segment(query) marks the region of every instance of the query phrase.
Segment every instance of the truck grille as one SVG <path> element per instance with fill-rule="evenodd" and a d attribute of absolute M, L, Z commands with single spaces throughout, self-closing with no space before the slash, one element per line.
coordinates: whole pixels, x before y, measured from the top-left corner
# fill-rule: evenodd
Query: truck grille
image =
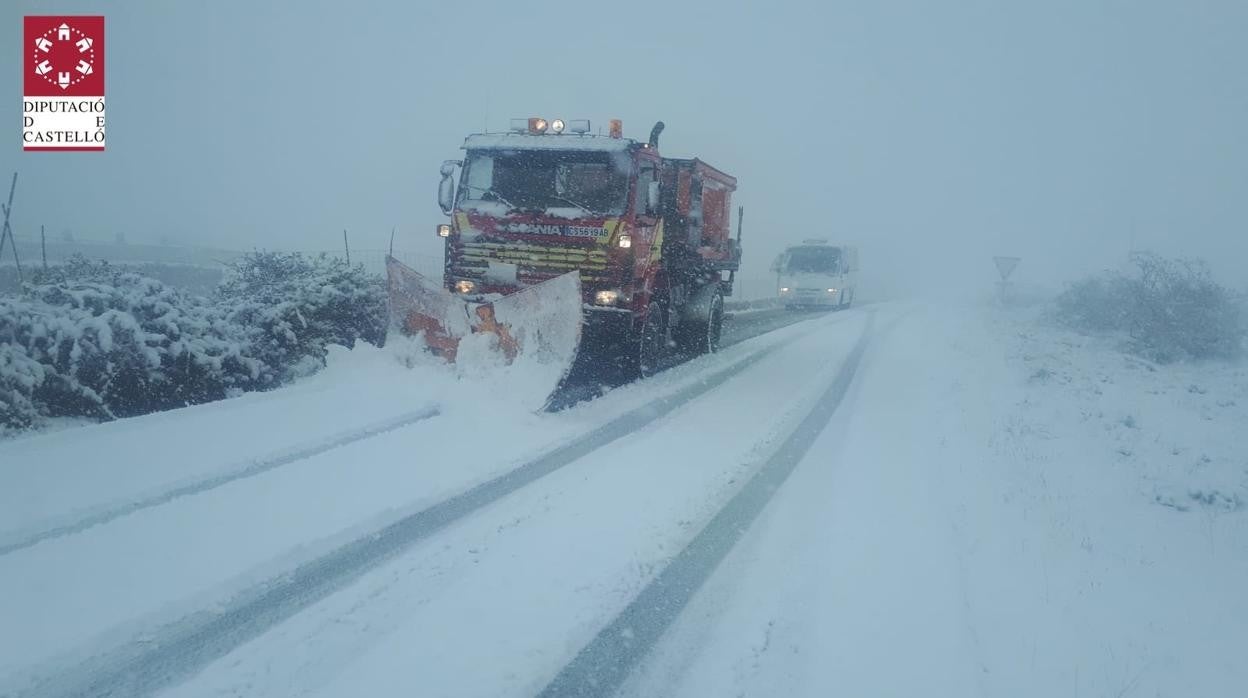
<path fill-rule="evenodd" d="M 563 247 L 541 246 L 523 243 L 463 242 L 460 246 L 460 254 L 455 269 L 470 274 L 475 271 L 483 275 L 490 262 L 518 265 L 518 278 L 523 282 L 542 281 L 578 268 L 581 272 L 582 280 L 590 282 L 605 280 L 607 276 L 607 255 L 604 249 L 586 247 Z"/>

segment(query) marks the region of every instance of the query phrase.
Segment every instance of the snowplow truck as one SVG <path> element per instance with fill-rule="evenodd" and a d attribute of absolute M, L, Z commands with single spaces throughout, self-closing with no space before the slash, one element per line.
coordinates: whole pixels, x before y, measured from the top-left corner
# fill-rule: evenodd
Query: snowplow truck
<path fill-rule="evenodd" d="M 590 133 L 589 121 L 513 120 L 510 132 L 468 135 L 463 145 L 464 159 L 443 162 L 438 205 L 451 219 L 436 230 L 446 241 L 442 291 L 467 305 L 470 331 L 493 333 L 495 346 L 511 357 L 529 351 L 521 323 L 566 329 L 547 333 L 567 336 L 566 315 L 580 326 L 572 353 L 578 364 L 645 377 L 676 358 L 717 351 L 723 324 L 725 296 L 730 296 L 741 258 L 739 209 L 735 239 L 729 217 L 736 179 L 698 159 L 664 158 L 658 151 L 663 122 L 656 123 L 645 142 L 624 138 L 619 120 L 611 120 L 607 135 Z M 435 350 L 457 342 L 455 328 L 440 327 L 425 336 Z M 399 321 L 411 331 L 429 330 L 430 321 L 410 314 Z M 395 281 L 395 273 L 415 274 L 407 269 L 391 269 L 391 293 L 411 290 L 411 282 Z M 525 313 L 499 311 L 513 298 L 527 296 Z M 443 299 L 434 303 L 439 321 L 455 304 Z M 546 336 L 546 353 L 560 353 Z M 514 317 L 510 325 L 499 314 Z"/>

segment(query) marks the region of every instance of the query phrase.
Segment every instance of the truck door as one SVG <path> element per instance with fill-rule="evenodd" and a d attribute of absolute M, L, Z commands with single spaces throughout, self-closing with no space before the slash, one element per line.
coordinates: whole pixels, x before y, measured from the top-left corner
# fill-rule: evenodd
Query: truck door
<path fill-rule="evenodd" d="M 650 158 L 640 157 L 638 163 L 638 173 L 633 195 L 634 226 L 635 262 L 635 275 L 639 278 L 645 274 L 650 261 L 662 204 L 650 208 L 649 193 L 650 185 L 659 181 L 658 163 Z"/>
<path fill-rule="evenodd" d="M 648 193 L 651 183 L 658 181 L 658 169 L 656 163 L 648 159 L 640 159 L 638 166 L 638 175 L 634 195 L 633 208 L 635 212 L 638 227 L 653 227 L 657 222 L 660 207 L 648 208 Z"/>

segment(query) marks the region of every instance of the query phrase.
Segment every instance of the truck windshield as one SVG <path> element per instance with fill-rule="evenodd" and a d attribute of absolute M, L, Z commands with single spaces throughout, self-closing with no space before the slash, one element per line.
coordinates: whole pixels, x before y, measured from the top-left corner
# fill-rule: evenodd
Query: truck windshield
<path fill-rule="evenodd" d="M 834 273 L 837 268 L 840 255 L 839 249 L 832 247 L 798 247 L 790 250 L 787 268 L 788 273 Z"/>
<path fill-rule="evenodd" d="M 544 211 L 553 209 L 578 215 L 618 215 L 624 212 L 629 186 L 630 160 L 627 154 L 577 151 L 525 150 L 470 151 L 466 160 L 459 201 L 466 208 L 487 209 L 501 206 L 507 209 Z"/>

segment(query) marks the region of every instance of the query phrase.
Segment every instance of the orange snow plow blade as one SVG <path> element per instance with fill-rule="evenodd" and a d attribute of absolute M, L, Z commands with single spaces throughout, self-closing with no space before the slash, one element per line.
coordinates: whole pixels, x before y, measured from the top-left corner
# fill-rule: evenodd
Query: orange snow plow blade
<path fill-rule="evenodd" d="M 389 255 L 386 262 L 392 320 L 404 334 L 422 336 L 430 351 L 450 362 L 473 361 L 514 366 L 538 381 L 549 379 L 551 394 L 571 367 L 576 357 L 581 335 L 581 286 L 578 272 L 571 272 L 486 303 L 469 303 Z"/>

